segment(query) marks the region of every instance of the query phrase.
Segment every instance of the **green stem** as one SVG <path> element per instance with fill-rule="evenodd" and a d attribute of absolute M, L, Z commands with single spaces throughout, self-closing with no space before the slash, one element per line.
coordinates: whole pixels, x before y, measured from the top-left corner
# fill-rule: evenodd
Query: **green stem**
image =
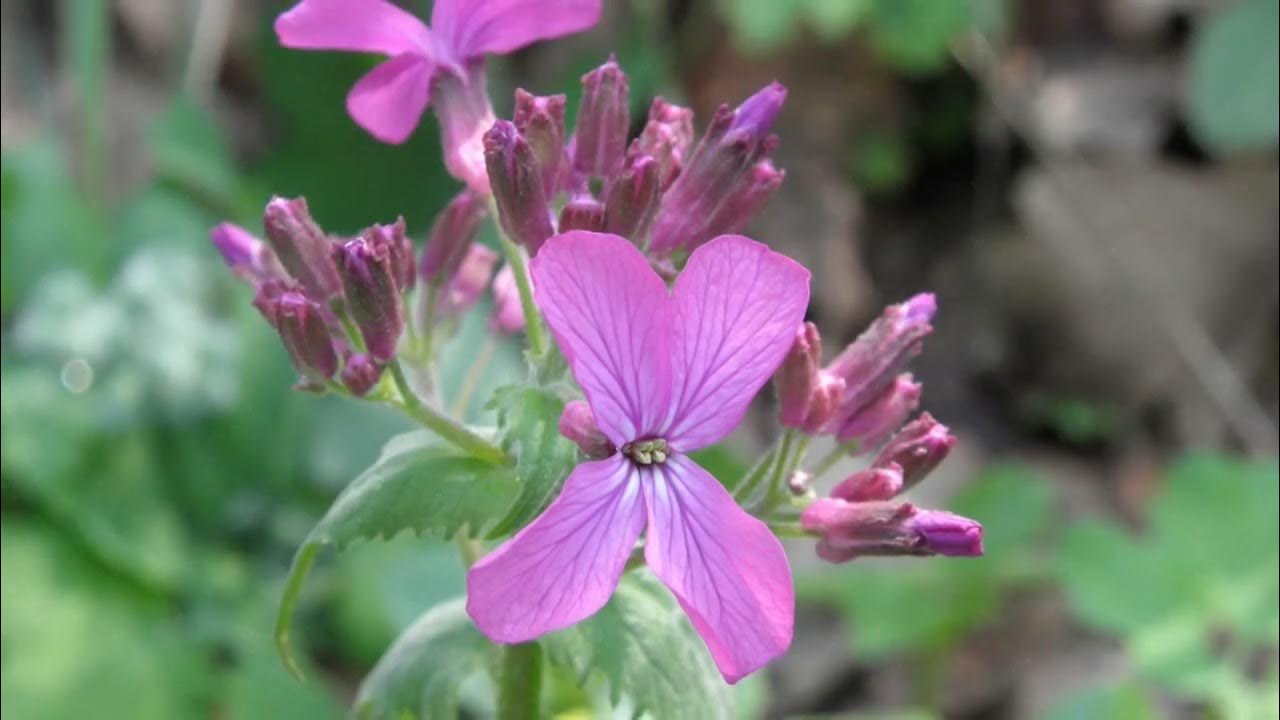
<path fill-rule="evenodd" d="M 533 720 L 540 716 L 540 698 L 542 682 L 542 654 L 540 645 L 536 642 L 503 646 L 497 702 L 497 719 L 502 720 Z"/>
<path fill-rule="evenodd" d="M 290 673 L 298 680 L 302 680 L 303 675 L 293 655 L 289 639 L 289 632 L 293 615 L 293 610 L 301 594 L 304 582 L 320 548 L 320 543 L 307 542 L 300 547 L 293 561 L 280 603 L 274 631 L 274 638 L 277 650 Z"/>
<path fill-rule="evenodd" d="M 483 548 L 479 542 L 459 535 L 456 541 L 465 568 L 470 569 L 484 554 Z"/>
<path fill-rule="evenodd" d="M 740 503 L 746 501 L 758 486 L 760 482 L 774 464 L 779 451 L 782 438 L 780 437 L 768 451 L 762 455 L 739 483 L 733 493 L 734 499 Z"/>
<path fill-rule="evenodd" d="M 795 437 L 795 431 L 789 427 L 783 432 L 781 448 L 779 452 L 779 456 L 767 487 L 763 508 L 766 512 L 776 504 L 779 493 L 779 486 L 790 470 L 789 458 Z"/>
<path fill-rule="evenodd" d="M 507 464 L 509 459 L 504 451 L 450 418 L 423 404 L 409 385 L 398 360 L 393 360 L 387 365 L 402 399 L 401 408 L 413 418 L 448 442 L 476 457 L 495 464 Z"/>
<path fill-rule="evenodd" d="M 857 450 L 858 444 L 857 440 L 853 440 L 842 444 L 839 444 L 835 447 L 817 463 L 812 473 L 815 479 L 819 478 L 829 471 L 842 459 L 846 456 L 851 454 Z"/>
<path fill-rule="evenodd" d="M 349 342 L 360 352 L 364 352 L 366 348 L 363 337 L 358 327 L 348 312 L 345 304 L 340 297 L 335 297 L 330 303 L 330 307 L 339 321 Z"/>
<path fill-rule="evenodd" d="M 534 301 L 523 250 L 502 231 L 496 204 L 491 197 L 490 208 L 505 259 L 512 269 L 516 282 L 522 310 L 525 321 L 525 331 L 530 351 L 535 358 L 545 357 L 548 345 L 540 314 Z"/>

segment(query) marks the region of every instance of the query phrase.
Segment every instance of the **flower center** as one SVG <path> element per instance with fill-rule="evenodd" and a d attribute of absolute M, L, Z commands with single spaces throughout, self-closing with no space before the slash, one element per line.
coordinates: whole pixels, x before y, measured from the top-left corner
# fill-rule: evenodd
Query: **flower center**
<path fill-rule="evenodd" d="M 647 465 L 664 463 L 670 453 L 665 439 L 655 438 L 626 443 L 622 448 L 622 453 L 640 465 Z"/>

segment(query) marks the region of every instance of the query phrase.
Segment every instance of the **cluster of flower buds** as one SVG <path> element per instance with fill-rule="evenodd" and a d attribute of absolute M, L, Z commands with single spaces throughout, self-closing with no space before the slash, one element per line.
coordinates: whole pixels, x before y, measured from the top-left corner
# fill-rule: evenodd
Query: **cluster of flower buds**
<path fill-rule="evenodd" d="M 421 258 L 415 263 L 414 248 L 402 219 L 388 225 L 373 225 L 352 238 L 329 237 L 312 218 L 304 199 L 271 198 L 264 211 L 265 242 L 248 231 L 230 223 L 219 224 L 211 233 L 212 241 L 232 270 L 255 288 L 254 304 L 278 333 L 296 369 L 305 377 L 302 387 L 321 389 L 336 379 L 352 394 L 363 397 L 377 386 L 387 363 L 396 355 L 409 315 L 405 296 L 422 280 L 422 296 L 437 300 L 428 304 L 443 317 L 471 307 L 490 281 L 497 254 L 473 241 L 486 209 L 484 198 L 468 190 L 460 194 L 440 213 Z"/>
<path fill-rule="evenodd" d="M 895 499 L 903 492 L 918 483 L 942 461 L 955 443 L 954 436 L 926 412 L 895 435 L 876 457 L 871 467 L 853 474 L 835 486 L 829 497 L 819 499 L 810 504 L 801 515 L 802 528 L 819 537 L 817 555 L 828 562 L 839 563 L 866 556 L 913 555 L 982 556 L 982 526 L 976 521 L 946 512 L 920 509 L 911 503 Z"/>
<path fill-rule="evenodd" d="M 781 424 L 811 435 L 830 434 L 840 443 L 855 445 L 857 451 L 871 450 L 883 444 L 911 415 L 919 404 L 922 388 L 905 369 L 911 358 L 919 353 L 923 340 L 932 330 L 930 323 L 936 310 L 934 295 L 922 293 L 901 304 L 889 306 L 876 321 L 825 368 L 821 366 L 821 341 L 816 327 L 810 322 L 801 326 L 790 351 L 775 375 L 774 382 L 781 408 Z"/>
<path fill-rule="evenodd" d="M 484 152 L 489 181 L 503 231 L 533 256 L 549 236 L 572 229 L 607 232 L 626 237 L 659 260 L 690 251 L 715 236 L 742 229 L 780 185 L 785 174 L 775 169 L 768 158 L 778 141 L 769 131 L 785 101 L 786 89 L 774 82 L 734 109 L 722 105 L 701 141 L 694 147 L 693 111 L 655 98 L 641 134 L 628 143 L 630 101 L 627 77 L 613 57 L 582 77 L 583 93 L 577 125 L 571 136 L 565 128 L 565 96 L 540 97 L 518 89 L 512 121 L 497 121 L 484 136 Z"/>

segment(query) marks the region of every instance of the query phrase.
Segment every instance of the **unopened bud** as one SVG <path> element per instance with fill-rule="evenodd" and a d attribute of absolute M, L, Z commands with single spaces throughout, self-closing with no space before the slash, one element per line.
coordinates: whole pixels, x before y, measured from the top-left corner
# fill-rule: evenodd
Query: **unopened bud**
<path fill-rule="evenodd" d="M 287 276 L 271 248 L 247 230 L 230 222 L 223 222 L 213 228 L 210 233 L 210 239 L 228 265 L 236 275 L 256 286 L 268 280 L 285 280 Z"/>
<path fill-rule="evenodd" d="M 821 498 L 808 506 L 801 515 L 801 526 L 821 538 L 817 548 L 819 557 L 830 562 L 843 562 L 865 556 L 941 555 L 952 556 L 981 556 L 983 527 L 975 521 L 942 511 L 920 510 L 910 503 L 880 501 L 851 503 L 837 498 Z"/>
<path fill-rule="evenodd" d="M 572 230 L 585 230 L 598 232 L 604 229 L 605 215 L 605 206 L 589 195 L 576 195 L 565 205 L 560 214 L 558 226 L 558 231 L 562 233 Z"/>
<path fill-rule="evenodd" d="M 830 426 L 831 431 L 837 431 L 883 392 L 906 367 L 911 358 L 920 352 L 923 340 L 932 330 L 930 323 L 936 307 L 933 294 L 920 294 L 901 304 L 889 306 L 876 321 L 828 365 L 827 371 L 845 380 L 846 386 L 838 411 Z"/>
<path fill-rule="evenodd" d="M 557 183 L 564 151 L 566 96 L 562 94 L 550 96 L 535 96 L 519 88 L 515 95 L 515 107 L 513 115 L 513 122 L 519 132 L 526 138 L 541 168 L 545 193 L 548 198 L 553 197 L 558 190 Z"/>
<path fill-rule="evenodd" d="M 585 456 L 591 459 L 602 459 L 612 455 L 617 449 L 599 429 L 589 405 L 583 401 L 570 401 L 565 406 L 559 421 L 559 430 L 563 436 L 577 444 Z"/>
<path fill-rule="evenodd" d="M 457 269 L 471 244 L 475 239 L 481 222 L 487 211 L 486 198 L 470 190 L 464 190 L 454 197 L 446 207 L 437 215 L 422 254 L 419 270 L 423 282 L 430 285 L 437 285 L 447 280 Z"/>
<path fill-rule="evenodd" d="M 803 497 L 813 492 L 813 476 L 809 473 L 799 470 L 795 470 L 787 477 L 786 484 L 787 490 L 792 496 L 799 497 Z"/>
<path fill-rule="evenodd" d="M 395 266 L 393 249 L 386 234 L 366 232 L 355 239 L 333 247 L 333 257 L 343 284 L 351 316 L 358 328 L 368 351 L 374 358 L 384 362 L 394 357 L 404 322 L 403 301 L 396 277 L 398 270 Z"/>
<path fill-rule="evenodd" d="M 627 160 L 622 172 L 610 186 L 605 205 L 604 230 L 637 242 L 643 237 L 656 209 L 660 191 L 660 169 L 658 161 L 648 155 L 630 155 Z"/>
<path fill-rule="evenodd" d="M 593 178 L 612 179 L 622 167 L 629 124 L 629 91 L 627 78 L 612 55 L 607 62 L 582 77 L 583 94 L 578 115 L 573 150 L 574 169 Z"/>
<path fill-rule="evenodd" d="M 479 243 L 473 243 L 469 248 L 458 268 L 441 290 L 439 310 L 443 316 L 457 316 L 475 305 L 488 285 L 498 258 L 497 254 L 489 248 Z"/>
<path fill-rule="evenodd" d="M 384 366 L 369 355 L 364 353 L 357 353 L 348 356 L 341 374 L 343 385 L 355 396 L 362 397 L 368 394 L 380 381 Z"/>
<path fill-rule="evenodd" d="M 665 191 L 680 173 L 688 157 L 694 139 L 693 110 L 671 104 L 660 98 L 655 98 L 650 107 L 648 121 L 640 135 L 632 144 L 630 152 L 654 157 L 659 165 L 659 180 L 660 190 Z"/>
<path fill-rule="evenodd" d="M 895 463 L 884 467 L 872 467 L 855 473 L 838 483 L 831 491 L 831 497 L 851 502 L 860 502 L 890 500 L 900 494 L 903 488 L 902 468 Z"/>
<path fill-rule="evenodd" d="M 266 236 L 280 262 L 291 277 L 299 283 L 309 296 L 319 302 L 325 302 L 339 290 L 340 284 L 330 256 L 330 242 L 311 216 L 304 198 L 287 199 L 274 196 L 268 203 L 264 212 L 264 225 Z"/>
<path fill-rule="evenodd" d="M 806 322 L 798 327 L 791 347 L 775 374 L 773 379 L 781 410 L 781 423 L 784 427 L 803 428 L 817 383 L 821 357 L 821 346 L 819 333 L 815 323 Z"/>
<path fill-rule="evenodd" d="M 655 223 L 650 249 L 657 253 L 666 254 L 678 249 L 690 250 L 732 227 L 741 227 L 776 189 L 784 175 L 770 165 L 760 166 L 777 145 L 777 137 L 768 133 L 786 98 L 786 89 L 778 83 L 772 83 L 745 101 L 735 110 L 721 105 L 684 168 L 663 198 Z"/>
<path fill-rule="evenodd" d="M 498 333 L 511 334 L 522 332 L 526 326 L 517 283 L 512 266 L 508 264 L 501 269 L 494 278 L 492 285 L 494 300 L 494 307 L 490 323 L 493 330 Z"/>
<path fill-rule="evenodd" d="M 254 300 L 254 304 L 273 327 L 277 330 L 295 368 L 302 374 L 321 379 L 331 378 L 337 371 L 338 357 L 330 334 L 319 305 L 307 297 L 300 287 L 275 280 L 261 284 Z"/>
<path fill-rule="evenodd" d="M 872 464 L 879 466 L 888 466 L 894 463 L 902 468 L 904 487 L 909 488 L 919 483 L 943 461 L 957 441 L 946 426 L 936 421 L 927 411 L 902 428 L 881 450 Z"/>
<path fill-rule="evenodd" d="M 484 137 L 485 156 L 491 189 L 498 209 L 500 224 L 509 237 L 526 248 L 534 256 L 543 242 L 554 233 L 548 211 L 541 169 L 530 145 L 510 121 L 497 121 Z"/>
<path fill-rule="evenodd" d="M 394 278 L 401 292 L 406 292 L 412 289 L 416 281 L 416 272 L 414 266 L 414 249 L 412 240 L 407 236 L 404 218 L 399 216 L 394 224 L 388 225 L 376 224 L 365 230 L 363 234 L 376 238 L 376 243 L 384 245 L 389 249 Z"/>
<path fill-rule="evenodd" d="M 914 381 L 911 374 L 905 373 L 900 375 L 876 397 L 844 421 L 835 431 L 836 440 L 841 443 L 857 442 L 861 451 L 873 449 L 883 444 L 894 432 L 898 430 L 917 407 L 922 393 L 922 386 Z"/>

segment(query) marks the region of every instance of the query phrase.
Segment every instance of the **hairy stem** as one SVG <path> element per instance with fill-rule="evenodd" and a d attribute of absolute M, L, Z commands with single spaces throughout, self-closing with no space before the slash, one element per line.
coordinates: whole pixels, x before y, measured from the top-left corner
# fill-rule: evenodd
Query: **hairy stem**
<path fill-rule="evenodd" d="M 409 415 L 448 442 L 478 458 L 497 464 L 509 463 L 509 459 L 502 449 L 469 430 L 461 424 L 422 403 L 408 383 L 398 360 L 393 360 L 387 365 L 401 397 L 401 408 Z"/>
<path fill-rule="evenodd" d="M 497 702 L 497 719 L 502 720 L 533 720 L 540 716 L 540 699 L 542 680 L 542 653 L 540 645 L 536 642 L 503 646 Z"/>

